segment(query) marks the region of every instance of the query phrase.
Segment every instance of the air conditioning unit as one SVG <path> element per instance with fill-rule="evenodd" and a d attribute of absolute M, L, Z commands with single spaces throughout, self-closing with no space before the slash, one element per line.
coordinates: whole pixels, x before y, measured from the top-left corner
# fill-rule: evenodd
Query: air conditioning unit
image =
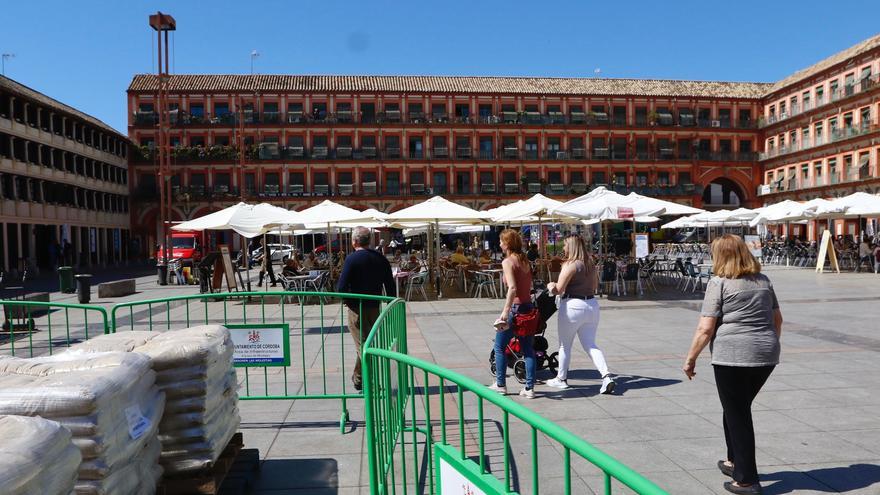
<path fill-rule="evenodd" d="M 711 127 L 721 127 L 721 123 L 720 120 L 712 120 L 711 123 Z"/>

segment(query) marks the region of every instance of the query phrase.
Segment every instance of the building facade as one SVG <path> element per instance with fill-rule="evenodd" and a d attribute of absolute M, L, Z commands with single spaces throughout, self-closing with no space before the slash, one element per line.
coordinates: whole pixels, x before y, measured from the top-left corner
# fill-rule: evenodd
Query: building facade
<path fill-rule="evenodd" d="M 880 157 L 880 83 L 880 36 L 875 36 L 773 85 L 763 102 L 762 137 L 764 147 L 759 159 L 765 174 L 759 192 L 761 202 L 772 203 L 785 199 L 804 200 L 844 196 L 857 191 L 880 193 L 880 173 L 877 168 Z M 790 226 L 792 234 L 815 240 L 827 226 L 826 221 Z M 860 231 L 857 220 L 833 222 L 834 235 L 853 235 Z"/>
<path fill-rule="evenodd" d="M 449 77 L 225 76 L 176 76 L 170 78 L 171 133 L 175 221 L 197 217 L 239 200 L 268 201 L 297 210 L 328 198 L 359 208 L 372 207 L 388 213 L 438 194 L 475 208 L 489 208 L 539 192 L 565 200 L 602 185 L 697 205 L 730 206 L 753 203 L 761 174 L 757 164 L 759 98 L 769 84 L 668 81 Z M 136 145 L 130 162 L 133 194 L 138 206 L 132 220 L 148 245 L 155 241 L 157 224 L 155 76 L 135 76 L 128 93 L 131 112 L 130 137 Z M 238 149 L 245 149 L 243 165 Z"/>
<path fill-rule="evenodd" d="M 10 79 L 0 76 L 0 239 L 3 271 L 21 271 L 27 263 L 32 268 L 48 268 L 66 263 L 88 266 L 113 264 L 127 259 L 130 222 L 127 158 L 128 139 L 100 121 Z M 65 260 L 64 246 L 70 243 Z"/>
<path fill-rule="evenodd" d="M 172 156 L 173 220 L 191 219 L 238 201 L 267 201 L 298 210 L 327 198 L 358 208 L 372 207 L 388 213 L 438 194 L 478 209 L 494 207 L 539 192 L 565 201 L 601 185 L 626 193 L 632 191 L 706 208 L 754 207 L 782 199 L 789 190 L 774 188 L 780 172 L 802 162 L 801 154 L 823 153 L 823 178 L 833 176 L 828 160 L 839 154 L 835 170 L 840 177 L 852 162 L 860 177 L 839 191 L 870 187 L 876 174 L 876 150 L 871 151 L 876 110 L 877 36 L 775 84 L 614 79 L 468 77 L 236 75 L 173 75 L 169 82 Z M 156 187 L 156 76 L 136 74 L 128 90 L 129 136 L 135 145 L 130 162 L 134 202 L 133 227 L 146 246 L 157 240 L 158 193 Z M 788 137 L 820 116 L 828 122 L 819 127 L 828 137 L 820 144 L 791 151 Z M 819 182 L 809 182 L 814 195 L 834 194 Z"/>

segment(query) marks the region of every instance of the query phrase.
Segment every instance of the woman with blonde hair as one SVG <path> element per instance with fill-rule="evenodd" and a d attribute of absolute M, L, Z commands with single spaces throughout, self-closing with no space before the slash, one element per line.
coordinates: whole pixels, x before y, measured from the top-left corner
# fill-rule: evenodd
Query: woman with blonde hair
<path fill-rule="evenodd" d="M 581 344 L 592 360 L 602 379 L 600 394 L 613 394 L 616 383 L 609 372 L 604 354 L 596 344 L 596 335 L 598 327 L 600 310 L 598 302 L 594 297 L 598 284 L 598 276 L 595 264 L 584 241 L 580 236 L 574 234 L 567 237 L 564 242 L 563 251 L 565 257 L 557 282 L 548 284 L 548 289 L 552 294 L 561 296 L 558 317 L 559 365 L 556 377 L 546 382 L 548 386 L 563 389 L 568 388 L 567 377 L 571 359 L 572 345 L 576 335 L 579 339 Z"/>
<path fill-rule="evenodd" d="M 496 331 L 494 350 L 496 368 L 496 381 L 488 387 L 499 393 L 506 394 L 506 362 L 505 349 L 514 334 L 515 314 L 520 313 L 529 313 L 533 307 L 531 300 L 532 278 L 530 266 L 522 248 L 523 244 L 520 233 L 512 229 L 505 229 L 500 236 L 500 246 L 506 257 L 502 262 L 503 274 L 508 288 L 504 308 L 495 323 Z M 534 391 L 536 364 L 533 346 L 534 335 L 518 337 L 524 357 L 526 368 L 526 384 L 518 395 L 531 399 L 535 397 Z"/>
<path fill-rule="evenodd" d="M 751 409 L 751 404 L 779 361 L 782 316 L 772 284 L 766 276 L 760 273 L 761 267 L 740 237 L 728 234 L 715 240 L 711 247 L 714 276 L 707 285 L 699 323 L 682 369 L 689 380 L 695 376 L 696 359 L 704 348 L 709 345 L 717 390 L 723 410 L 723 422 L 727 451 L 726 460 L 717 461 L 720 471 L 735 481 L 724 483 L 724 488 L 731 493 L 746 494 L 761 494 L 755 458 L 755 443 Z"/>

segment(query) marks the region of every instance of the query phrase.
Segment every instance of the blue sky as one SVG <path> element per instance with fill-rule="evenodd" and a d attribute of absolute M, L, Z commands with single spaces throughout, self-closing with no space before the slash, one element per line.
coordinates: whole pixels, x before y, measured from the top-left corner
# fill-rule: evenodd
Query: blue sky
<path fill-rule="evenodd" d="M 564 76 L 592 77 L 598 67 L 601 77 L 621 77 L 747 81 L 775 81 L 880 32 L 880 1 L 852 0 L 839 5 L 832 2 L 754 1 L 581 1 L 449 0 L 443 2 L 391 1 L 152 1 L 129 0 L 25 1 L 2 0 L 3 19 L 0 31 L 0 53 L 16 54 L 6 65 L 7 76 L 95 116 L 124 132 L 126 127 L 125 91 L 134 73 L 152 72 L 154 41 L 146 18 L 158 9 L 175 16 L 179 28 L 174 37 L 173 73 L 249 73 L 251 49 L 261 52 L 254 65 L 257 73 L 314 74 L 416 74 Z"/>

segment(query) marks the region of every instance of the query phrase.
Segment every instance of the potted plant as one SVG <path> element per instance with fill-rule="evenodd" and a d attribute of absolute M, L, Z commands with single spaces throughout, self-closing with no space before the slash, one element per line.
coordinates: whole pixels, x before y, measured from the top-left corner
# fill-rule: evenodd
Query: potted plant
<path fill-rule="evenodd" d="M 659 118 L 659 114 L 656 111 L 652 110 L 647 113 L 647 118 L 649 125 L 654 126 L 657 122 Z"/>

